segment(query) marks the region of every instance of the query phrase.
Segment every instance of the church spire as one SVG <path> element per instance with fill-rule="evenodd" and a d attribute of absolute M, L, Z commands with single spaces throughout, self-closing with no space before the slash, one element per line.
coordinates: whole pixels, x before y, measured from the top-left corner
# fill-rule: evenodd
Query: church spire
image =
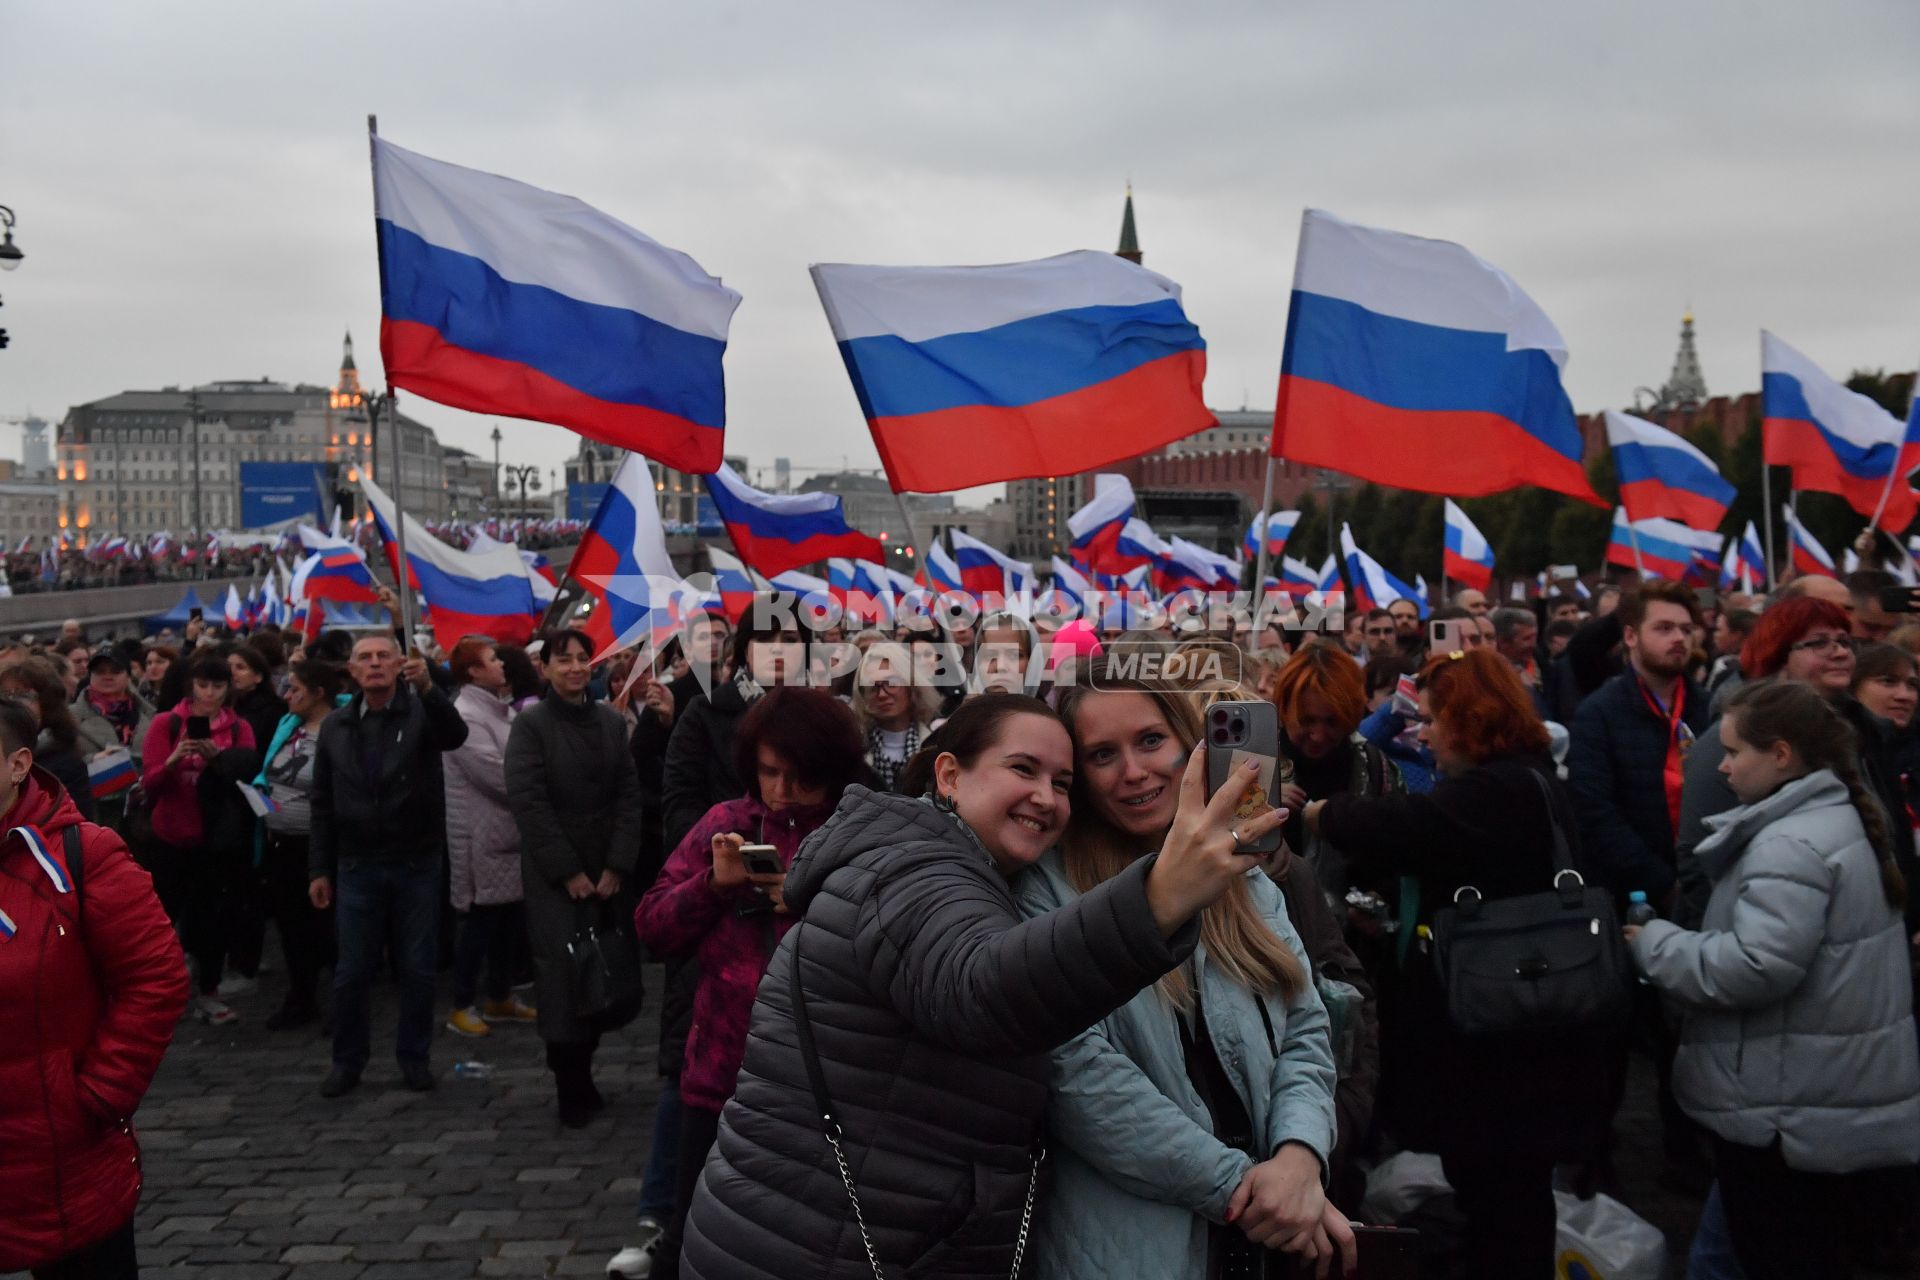
<path fill-rule="evenodd" d="M 364 393 L 360 383 L 354 358 L 350 330 L 344 338 L 342 359 L 336 382 L 330 396 L 330 407 L 339 410 L 357 409 L 364 403 Z"/>
<path fill-rule="evenodd" d="M 353 354 L 353 345 L 350 330 L 345 333 L 343 345 L 343 354 L 341 368 L 342 372 L 357 370 Z"/>
<path fill-rule="evenodd" d="M 1678 349 L 1670 378 L 1660 391 L 1660 401 L 1663 406 L 1671 408 L 1694 408 L 1706 400 L 1709 394 L 1700 365 L 1695 342 L 1694 319 L 1690 306 L 1683 316 Z"/>
<path fill-rule="evenodd" d="M 1143 256 L 1138 240 L 1130 181 L 1126 193 L 1122 225 L 1116 255 L 1138 265 L 1142 262 Z"/>

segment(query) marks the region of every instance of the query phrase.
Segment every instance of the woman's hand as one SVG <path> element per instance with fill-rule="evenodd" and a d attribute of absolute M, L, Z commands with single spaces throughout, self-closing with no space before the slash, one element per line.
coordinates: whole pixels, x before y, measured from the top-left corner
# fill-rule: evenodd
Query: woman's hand
<path fill-rule="evenodd" d="M 1252 1243 L 1296 1253 L 1316 1262 L 1316 1275 L 1325 1277 L 1336 1250 L 1343 1256 L 1343 1272 L 1355 1267 L 1353 1232 L 1343 1215 L 1326 1201 L 1320 1180 L 1322 1167 L 1318 1157 L 1302 1143 L 1287 1142 L 1273 1158 L 1250 1169 L 1228 1203 L 1227 1222 L 1240 1227 Z"/>
<path fill-rule="evenodd" d="M 564 887 L 569 897 L 576 901 L 584 901 L 594 896 L 595 891 L 594 882 L 584 873 L 576 873 L 566 881 Z"/>
<path fill-rule="evenodd" d="M 748 871 L 741 851 L 745 842 L 741 834 L 728 832 L 714 836 L 712 842 L 713 867 L 710 884 L 716 893 L 728 893 L 749 883 Z"/>
<path fill-rule="evenodd" d="M 171 767 L 177 764 L 189 754 L 197 754 L 196 744 L 193 739 L 184 738 L 179 739 L 165 762 L 165 767 Z"/>
<path fill-rule="evenodd" d="M 1252 845 L 1287 820 L 1286 809 L 1274 809 L 1253 819 L 1234 819 L 1234 812 L 1248 785 L 1258 780 L 1258 761 L 1251 761 L 1234 773 L 1210 800 L 1205 797 L 1206 767 L 1203 747 L 1195 747 L 1182 778 L 1178 808 L 1157 860 L 1148 874 L 1146 888 L 1150 908 L 1163 934 L 1170 936 L 1207 905 L 1219 898 L 1235 879 L 1262 860 L 1263 854 L 1239 852 L 1239 845 Z"/>
<path fill-rule="evenodd" d="M 663 727 L 671 728 L 675 714 L 675 699 L 671 688 L 659 680 L 649 678 L 643 697 L 644 705 L 654 714 Z"/>
<path fill-rule="evenodd" d="M 611 869 L 605 869 L 593 889 L 594 895 L 603 899 L 611 898 L 619 892 L 622 884 L 621 874 Z"/>
<path fill-rule="evenodd" d="M 760 892 L 766 895 L 773 905 L 775 914 L 785 915 L 790 914 L 784 903 L 783 889 L 786 875 L 756 874 L 749 875 L 749 882 Z"/>

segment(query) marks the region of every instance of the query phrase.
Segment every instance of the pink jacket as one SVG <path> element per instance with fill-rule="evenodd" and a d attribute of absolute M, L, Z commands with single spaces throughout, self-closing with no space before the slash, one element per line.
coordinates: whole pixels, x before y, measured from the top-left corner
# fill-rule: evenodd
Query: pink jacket
<path fill-rule="evenodd" d="M 681 1097 L 689 1105 L 718 1113 L 733 1093 L 746 1045 L 749 1016 L 763 973 L 779 941 L 796 918 L 783 915 L 738 916 L 736 907 L 757 900 L 752 890 L 743 886 L 722 897 L 707 886 L 713 836 L 729 832 L 742 835 L 748 843 L 767 843 L 777 848 L 783 868 L 790 866 L 803 841 L 831 815 L 830 807 L 771 811 L 755 800 L 743 798 L 715 805 L 689 830 L 635 910 L 637 936 L 655 951 L 667 955 L 697 954 L 700 973 L 680 1084 Z"/>
<path fill-rule="evenodd" d="M 154 718 L 143 748 L 142 786 L 151 803 L 153 834 L 163 842 L 188 849 L 199 845 L 203 832 L 197 783 L 208 762 L 197 754 L 188 755 L 170 766 L 167 762 L 184 731 L 191 712 L 189 699 Z M 230 708 L 224 707 L 210 720 L 211 738 L 218 750 L 256 747 L 251 728 Z"/>

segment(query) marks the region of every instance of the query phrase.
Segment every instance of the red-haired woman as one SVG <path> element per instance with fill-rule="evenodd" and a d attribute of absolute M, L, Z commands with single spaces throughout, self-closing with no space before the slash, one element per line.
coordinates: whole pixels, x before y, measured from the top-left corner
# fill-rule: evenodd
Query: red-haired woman
<path fill-rule="evenodd" d="M 1281 720 L 1281 753 L 1293 766 L 1293 781 L 1284 787 L 1285 806 L 1297 815 L 1305 804 L 1342 795 L 1365 797 L 1405 791 L 1397 767 L 1376 747 L 1359 736 L 1358 728 L 1368 711 L 1362 670 L 1345 651 L 1329 642 L 1303 645 L 1275 676 L 1272 698 Z M 1315 832 L 1288 827 L 1289 838 L 1343 916 L 1345 894 L 1356 880 L 1339 845 Z M 1380 892 L 1384 886 L 1362 877 L 1363 886 Z"/>
<path fill-rule="evenodd" d="M 1588 1157 L 1605 1135 L 1625 1047 L 1610 1038 L 1566 1035 L 1489 1044 L 1456 1036 L 1446 1016 L 1444 995 L 1430 963 L 1416 950 L 1381 996 L 1383 1071 L 1379 1115 L 1402 1145 L 1440 1154 L 1468 1229 L 1469 1274 L 1486 1277 L 1551 1274 L 1555 1242 L 1554 1163 Z M 1419 675 L 1419 737 L 1435 757 L 1440 779 L 1427 795 L 1340 796 L 1305 806 L 1304 821 L 1345 852 L 1356 876 L 1412 876 L 1418 881 L 1417 923 L 1427 926 L 1461 887 L 1472 885 L 1486 900 L 1542 892 L 1553 882 L 1553 827 L 1577 850 L 1578 836 L 1570 801 L 1554 770 L 1547 733 L 1516 673 L 1495 651 L 1482 649 L 1433 659 Z"/>

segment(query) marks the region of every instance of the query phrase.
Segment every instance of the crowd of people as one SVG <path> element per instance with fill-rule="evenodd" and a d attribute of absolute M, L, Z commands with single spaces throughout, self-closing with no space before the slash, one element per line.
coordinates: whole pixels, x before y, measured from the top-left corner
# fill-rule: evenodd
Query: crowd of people
<path fill-rule="evenodd" d="M 627 1278 L 845 1275 L 1256 1276 L 1271 1250 L 1348 1271 L 1371 1239 L 1366 1176 L 1400 1150 L 1439 1155 L 1454 1213 L 1420 1220 L 1428 1274 L 1542 1280 L 1555 1269 L 1556 1190 L 1619 1190 L 1612 1155 L 1631 1053 L 1653 1063 L 1669 1180 L 1701 1197 L 1691 1276 L 1834 1276 L 1913 1255 L 1920 1212 L 1920 1046 L 1913 971 L 1920 938 L 1914 831 L 1920 808 L 1920 626 L 1899 626 L 1916 599 L 1874 573 L 1797 579 L 1766 599 L 1653 582 L 1503 606 L 1465 590 L 1427 617 L 1408 599 L 1312 630 L 1307 615 L 1200 614 L 1186 625 L 1122 632 L 1012 612 L 921 612 L 862 626 L 759 598 L 739 621 L 700 613 L 661 650 L 599 662 L 587 633 L 557 629 L 524 648 L 470 636 L 448 652 L 408 652 L 394 633 L 159 637 L 93 645 L 75 624 L 54 643 L 0 645 L 0 927 L 0 999 L 1 1265 L 68 1277 L 132 1274 L 132 1115 L 183 1009 L 216 1026 L 235 1022 L 232 993 L 257 985 L 272 923 L 287 987 L 265 1030 L 329 1028 L 328 1099 L 356 1089 L 373 1056 L 372 988 L 389 968 L 400 992 L 393 1056 L 407 1089 L 432 1089 L 435 1030 L 473 1039 L 528 1022 L 544 1043 L 560 1123 L 587 1129 L 606 1103 L 592 1076 L 598 1044 L 639 1017 L 638 956 L 666 966 L 657 1007 L 661 1085 L 638 1201 L 639 1236 L 607 1266 Z M 1489 1034 L 1466 1021 L 1445 952 L 1462 912 L 1573 892 L 1600 890 L 1592 927 L 1623 954 L 1618 1016 Z M 1209 775 L 1209 709 L 1270 706 L 1279 759 Z"/>

